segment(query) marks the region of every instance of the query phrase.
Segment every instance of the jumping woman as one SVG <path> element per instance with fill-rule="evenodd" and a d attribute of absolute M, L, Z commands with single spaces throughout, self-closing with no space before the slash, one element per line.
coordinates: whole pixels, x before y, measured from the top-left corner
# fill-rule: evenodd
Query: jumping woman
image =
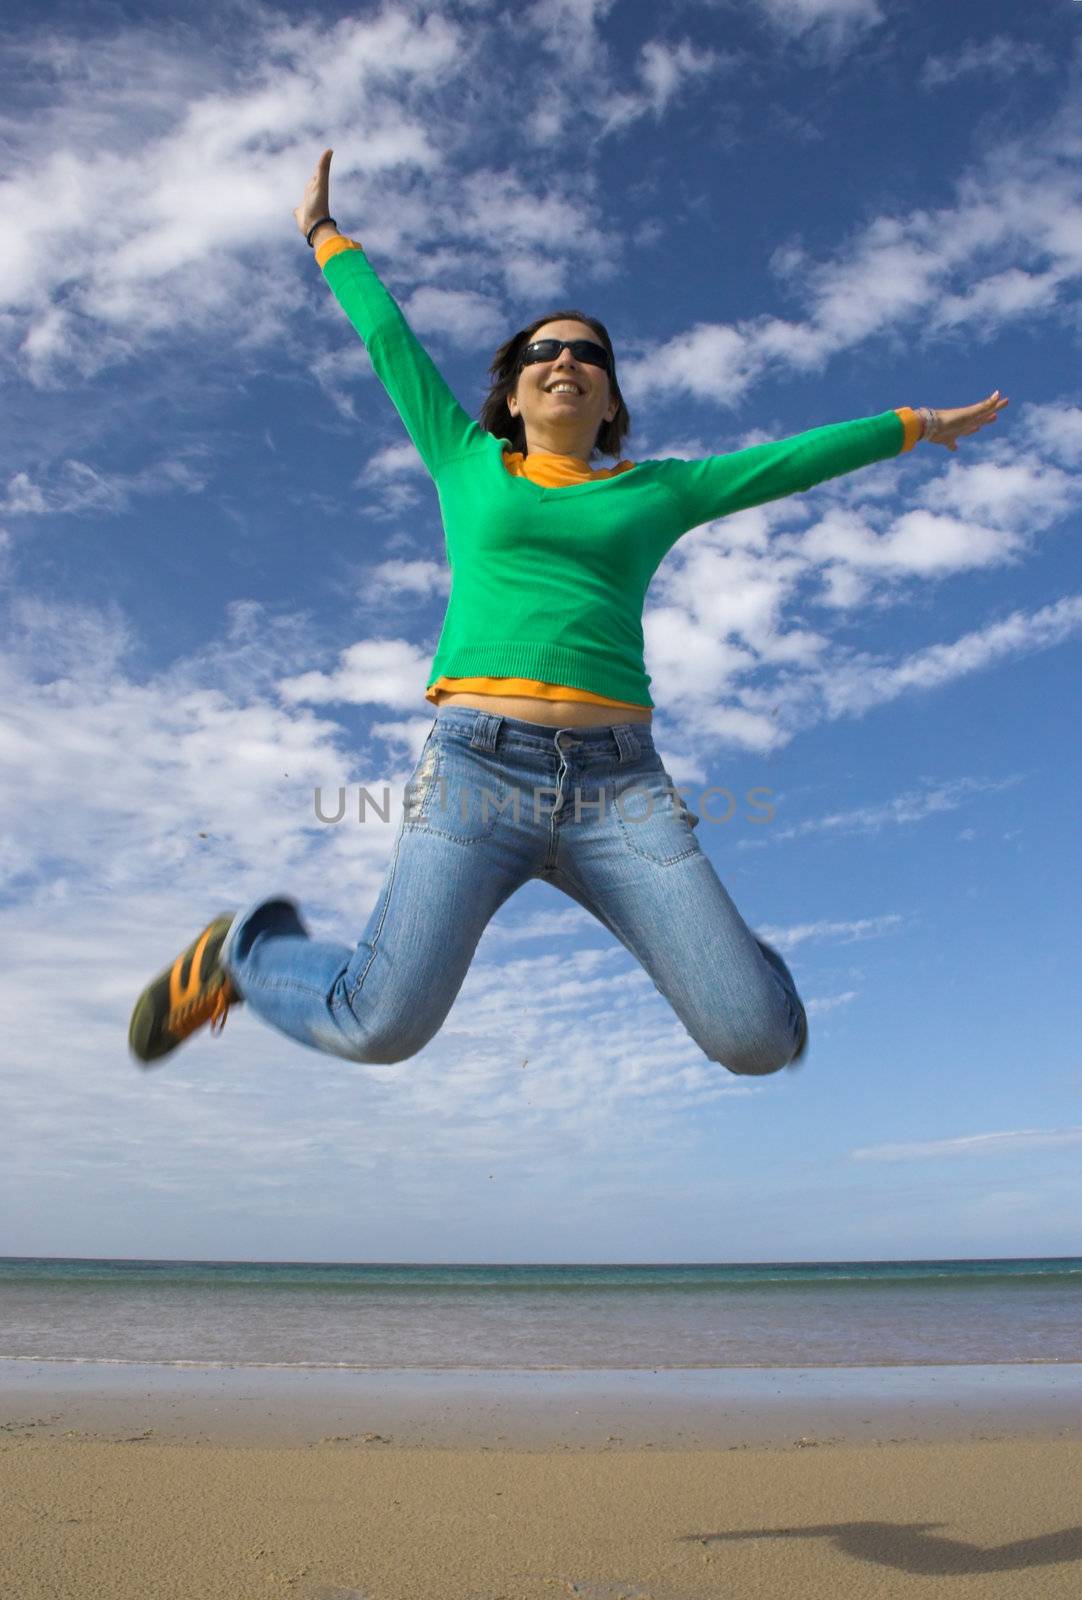
<path fill-rule="evenodd" d="M 293 214 L 332 292 L 354 327 L 437 489 L 453 583 L 425 695 L 436 714 L 405 794 L 403 815 L 378 897 L 357 947 L 312 940 L 293 901 L 277 897 L 213 920 L 141 994 L 131 1019 L 130 1046 L 139 1063 L 156 1063 L 207 1022 L 219 1031 L 230 1006 L 244 1001 L 259 1018 L 305 1045 L 360 1062 L 392 1064 L 418 1053 L 440 1029 L 458 993 L 486 925 L 516 890 L 535 877 L 558 888 L 593 914 L 638 959 L 705 1056 L 736 1074 L 768 1075 L 801 1058 L 808 1042 L 806 1013 L 785 961 L 746 926 L 693 832 L 699 820 L 681 799 L 653 744 L 642 623 L 646 592 L 663 558 L 689 529 L 911 450 L 922 439 L 955 450 L 957 440 L 992 422 L 1008 402 L 996 391 L 977 405 L 942 411 L 902 407 L 721 456 L 630 461 L 619 455 L 630 426 L 607 328 L 579 310 L 559 309 L 536 319 L 499 347 L 491 366 L 492 385 L 477 422 L 459 405 L 357 242 L 341 234 L 330 214 L 327 149 Z M 598 452 L 617 465 L 593 467 Z"/>

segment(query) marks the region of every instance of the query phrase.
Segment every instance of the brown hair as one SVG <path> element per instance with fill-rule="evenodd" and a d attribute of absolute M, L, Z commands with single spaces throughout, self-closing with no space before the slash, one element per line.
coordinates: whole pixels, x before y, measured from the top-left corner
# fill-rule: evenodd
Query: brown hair
<path fill-rule="evenodd" d="M 618 459 L 625 436 L 630 432 L 631 420 L 615 375 L 615 356 L 608 331 L 600 321 L 576 309 L 560 309 L 540 317 L 505 342 L 497 351 L 489 368 L 493 383 L 479 413 L 479 426 L 497 437 L 509 440 L 514 451 L 526 452 L 525 426 L 521 415 L 513 417 L 507 408 L 507 398 L 516 388 L 522 352 L 538 329 L 549 322 L 568 320 L 579 321 L 592 329 L 608 352 L 610 360 L 609 378 L 612 397 L 620 401 L 612 422 L 602 420 L 590 455 L 600 452 Z"/>

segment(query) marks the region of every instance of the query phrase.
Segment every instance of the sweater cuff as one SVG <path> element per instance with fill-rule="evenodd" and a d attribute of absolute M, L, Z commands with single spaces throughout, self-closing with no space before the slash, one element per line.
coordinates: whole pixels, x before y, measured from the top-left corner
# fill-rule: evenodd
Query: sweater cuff
<path fill-rule="evenodd" d="M 315 249 L 315 258 L 317 266 L 321 269 L 331 257 L 345 250 L 358 250 L 362 248 L 359 244 L 341 235 L 330 235 Z"/>
<path fill-rule="evenodd" d="M 896 413 L 903 422 L 905 434 L 901 453 L 911 450 L 921 437 L 922 429 L 921 419 L 913 409 L 908 407 L 896 408 Z"/>

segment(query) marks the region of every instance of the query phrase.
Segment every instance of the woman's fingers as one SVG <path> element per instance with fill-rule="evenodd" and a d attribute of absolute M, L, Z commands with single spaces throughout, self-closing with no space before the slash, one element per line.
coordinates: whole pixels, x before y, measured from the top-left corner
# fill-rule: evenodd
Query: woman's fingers
<path fill-rule="evenodd" d="M 326 209 L 329 205 L 329 173 L 332 151 L 326 150 L 318 162 L 310 185 L 313 203 Z"/>
<path fill-rule="evenodd" d="M 329 171 L 333 151 L 328 149 L 322 155 L 317 165 L 315 176 L 317 184 L 325 197 L 329 191 Z"/>
<path fill-rule="evenodd" d="M 994 391 L 987 399 L 970 406 L 939 412 L 940 418 L 945 422 L 993 419 L 1008 402 L 1007 398 L 998 399 L 998 391 Z"/>

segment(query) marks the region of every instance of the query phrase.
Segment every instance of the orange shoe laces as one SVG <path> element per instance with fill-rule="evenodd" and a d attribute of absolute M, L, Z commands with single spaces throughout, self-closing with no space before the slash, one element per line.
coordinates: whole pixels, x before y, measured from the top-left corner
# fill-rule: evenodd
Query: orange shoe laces
<path fill-rule="evenodd" d="M 223 1031 L 230 1006 L 236 1002 L 236 995 L 228 977 L 218 990 L 216 996 L 214 1006 L 209 1019 L 210 1030 L 213 1035 L 219 1035 Z"/>
<path fill-rule="evenodd" d="M 203 956 L 211 931 L 208 927 L 200 938 L 193 953 L 187 984 L 180 983 L 185 955 L 178 957 L 170 976 L 170 997 L 173 1002 L 166 1021 L 167 1031 L 182 1039 L 208 1021 L 213 1034 L 220 1034 L 224 1028 L 229 1006 L 240 1002 L 229 978 L 223 974 L 220 982 L 202 982 L 200 974 Z"/>
<path fill-rule="evenodd" d="M 218 1035 L 223 1031 L 230 1006 L 239 1002 L 229 979 L 225 978 L 216 988 L 209 988 L 200 996 L 187 1000 L 170 1011 L 166 1025 L 170 1032 L 183 1037 L 208 1021 L 212 1034 Z"/>

